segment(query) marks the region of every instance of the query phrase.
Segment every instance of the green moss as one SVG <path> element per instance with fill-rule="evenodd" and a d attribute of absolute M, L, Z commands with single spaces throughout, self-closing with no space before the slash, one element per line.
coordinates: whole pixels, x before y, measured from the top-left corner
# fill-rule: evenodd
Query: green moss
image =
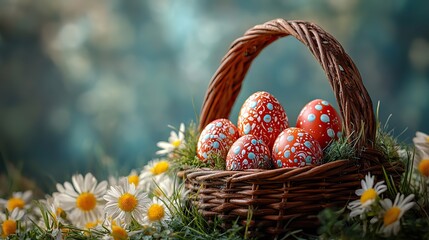
<path fill-rule="evenodd" d="M 348 138 L 344 137 L 342 137 L 336 141 L 334 141 L 325 149 L 323 158 L 322 163 L 332 162 L 337 160 L 346 159 L 355 159 L 356 157 L 356 152 L 354 142 L 348 141 Z"/>

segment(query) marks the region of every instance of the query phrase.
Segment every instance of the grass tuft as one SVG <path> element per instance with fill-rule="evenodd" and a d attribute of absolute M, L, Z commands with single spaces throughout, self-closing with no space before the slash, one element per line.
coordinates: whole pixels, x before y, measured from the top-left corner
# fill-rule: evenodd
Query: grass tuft
<path fill-rule="evenodd" d="M 181 239 L 185 240 L 190 239 L 232 239 L 243 239 L 242 232 L 242 227 L 238 225 L 237 221 L 234 221 L 231 226 L 225 229 L 224 227 L 224 222 L 219 218 L 215 218 L 211 221 L 206 220 L 198 211 L 199 210 L 188 201 L 184 199 L 182 195 L 184 186 L 182 182 L 177 192 L 173 194 L 173 197 L 166 202 L 166 206 L 171 206 L 170 210 L 173 216 L 174 216 L 168 224 L 171 231 L 174 232 L 173 239 Z"/>

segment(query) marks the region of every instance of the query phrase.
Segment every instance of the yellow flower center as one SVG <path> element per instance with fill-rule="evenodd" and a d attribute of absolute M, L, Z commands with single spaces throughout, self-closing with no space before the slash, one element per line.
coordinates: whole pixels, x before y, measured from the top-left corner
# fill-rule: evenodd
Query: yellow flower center
<path fill-rule="evenodd" d="M 398 220 L 399 215 L 401 211 L 400 208 L 396 207 L 393 207 L 386 211 L 386 212 L 384 216 L 384 226 L 387 226 L 393 223 Z"/>
<path fill-rule="evenodd" d="M 429 136 L 426 137 L 426 142 L 429 143 Z"/>
<path fill-rule="evenodd" d="M 2 225 L 2 233 L 3 237 L 9 236 L 9 235 L 17 233 L 16 232 L 16 221 L 12 220 L 8 219 L 10 220 L 5 220 Z"/>
<path fill-rule="evenodd" d="M 429 177 L 429 159 L 423 159 L 419 164 L 418 169 L 420 173 L 424 176 Z"/>
<path fill-rule="evenodd" d="M 136 186 L 138 185 L 139 181 L 139 176 L 138 176 L 134 174 L 129 176 L 128 177 L 128 181 L 131 185 L 131 183 L 135 185 Z"/>
<path fill-rule="evenodd" d="M 375 199 L 377 195 L 376 191 L 372 188 L 368 189 L 361 195 L 360 201 L 362 205 L 363 204 L 367 202 L 369 200 L 373 200 Z"/>
<path fill-rule="evenodd" d="M 126 212 L 130 212 L 134 210 L 138 203 L 138 202 L 135 196 L 129 193 L 125 193 L 120 197 L 118 201 L 118 205 L 120 209 Z"/>
<path fill-rule="evenodd" d="M 164 207 L 159 204 L 154 203 L 154 204 L 151 205 L 148 210 L 148 219 L 151 221 L 157 221 L 161 220 L 164 216 L 165 215 L 164 208 Z"/>
<path fill-rule="evenodd" d="M 119 226 L 115 225 L 112 226 L 112 231 L 111 235 L 113 236 L 114 240 L 124 240 L 128 238 L 128 234 L 127 234 L 126 230 Z"/>
<path fill-rule="evenodd" d="M 174 140 L 171 144 L 176 148 L 178 148 L 180 146 L 181 142 L 181 140 L 179 139 Z"/>
<path fill-rule="evenodd" d="M 151 170 L 151 172 L 155 175 L 157 175 L 163 173 L 167 171 L 169 167 L 169 163 L 168 162 L 164 160 L 165 161 L 161 161 L 155 164 Z"/>
<path fill-rule="evenodd" d="M 7 202 L 7 209 L 11 212 L 13 209 L 18 208 L 23 209 L 25 205 L 25 203 L 23 199 L 19 198 L 11 197 L 13 198 L 10 198 Z"/>
<path fill-rule="evenodd" d="M 76 201 L 76 206 L 80 209 L 84 211 L 90 211 L 94 209 L 96 205 L 96 199 L 93 193 L 87 192 L 83 193 L 81 193 L 78 197 Z"/>
<path fill-rule="evenodd" d="M 91 222 L 87 222 L 85 225 L 85 228 L 90 229 L 94 228 L 98 225 L 99 221 L 95 221 Z"/>

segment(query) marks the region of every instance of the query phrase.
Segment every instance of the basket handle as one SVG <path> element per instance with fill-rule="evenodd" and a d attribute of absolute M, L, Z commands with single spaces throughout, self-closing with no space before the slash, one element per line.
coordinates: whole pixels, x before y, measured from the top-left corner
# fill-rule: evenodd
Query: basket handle
<path fill-rule="evenodd" d="M 218 118 L 228 118 L 234 103 L 240 91 L 245 76 L 253 60 L 265 47 L 279 38 L 291 35 L 307 46 L 311 52 L 321 65 L 327 76 L 336 98 L 344 124 L 343 128 L 350 141 L 355 141 L 356 147 L 360 149 L 365 146 L 373 146 L 376 130 L 375 120 L 371 98 L 363 84 L 358 69 L 337 40 L 318 26 L 312 23 L 303 21 L 288 21 L 281 19 L 276 19 L 254 27 L 248 30 L 244 35 L 233 42 L 229 50 L 222 60 L 221 64 L 212 78 L 207 90 L 202 108 L 199 127 L 200 131 L 210 122 Z"/>

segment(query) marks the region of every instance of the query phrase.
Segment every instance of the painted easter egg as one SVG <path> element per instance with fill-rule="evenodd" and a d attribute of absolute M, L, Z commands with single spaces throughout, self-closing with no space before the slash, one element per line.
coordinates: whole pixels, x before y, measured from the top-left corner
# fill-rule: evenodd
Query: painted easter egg
<path fill-rule="evenodd" d="M 279 168 L 283 168 L 302 167 L 310 165 L 319 165 L 323 156 L 323 152 L 321 148 L 319 143 L 307 132 L 303 129 L 292 127 L 288 128 L 281 132 L 275 141 L 272 151 L 272 158 L 274 167 Z"/>
<path fill-rule="evenodd" d="M 226 160 L 226 169 L 229 170 L 259 169 L 270 169 L 272 166 L 272 162 L 270 156 L 270 151 L 267 145 L 260 139 L 253 135 L 248 134 L 241 137 L 235 141 L 228 152 Z"/>
<path fill-rule="evenodd" d="M 342 130 L 342 123 L 341 119 L 339 115 L 333 106 L 326 101 L 321 99 L 317 99 L 310 102 L 304 106 L 299 115 L 297 121 L 296 127 L 301 128 L 305 130 L 311 134 L 320 144 L 323 150 L 328 146 L 330 142 L 336 139 L 341 136 Z"/>
<path fill-rule="evenodd" d="M 207 125 L 202 131 L 200 135 L 199 139 L 197 143 L 197 155 L 199 159 L 205 162 L 211 158 L 209 157 L 214 155 L 223 159 L 225 159 L 228 152 L 233 143 L 239 138 L 239 133 L 237 128 L 230 120 L 226 119 L 216 119 Z"/>
<path fill-rule="evenodd" d="M 261 91 L 253 94 L 245 101 L 241 108 L 238 118 L 237 126 L 241 136 L 248 134 L 252 134 L 256 137 L 261 139 L 271 148 L 278 134 L 289 126 L 287 115 L 284 109 L 276 98 L 268 92 Z"/>

